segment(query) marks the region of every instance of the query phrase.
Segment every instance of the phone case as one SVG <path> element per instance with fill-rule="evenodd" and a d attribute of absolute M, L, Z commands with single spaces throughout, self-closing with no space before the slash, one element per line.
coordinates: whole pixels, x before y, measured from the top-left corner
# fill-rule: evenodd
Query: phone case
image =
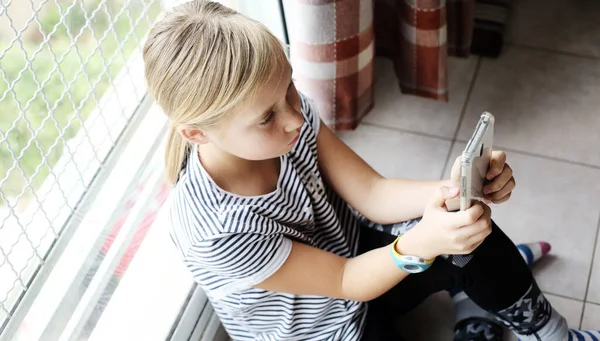
<path fill-rule="evenodd" d="M 486 175 L 489 169 L 491 160 L 493 140 L 494 138 L 494 126 L 495 118 L 490 112 L 483 112 L 473 134 L 461 156 L 460 196 L 460 211 L 470 208 L 474 200 L 483 200 L 483 195 L 482 190 L 486 180 Z"/>

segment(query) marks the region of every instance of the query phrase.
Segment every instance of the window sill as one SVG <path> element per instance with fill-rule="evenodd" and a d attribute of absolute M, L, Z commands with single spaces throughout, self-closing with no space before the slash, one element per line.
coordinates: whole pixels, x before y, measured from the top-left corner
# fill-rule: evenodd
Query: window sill
<path fill-rule="evenodd" d="M 168 201 L 160 211 L 137 253 L 124 275 L 89 340 L 93 341 L 116 340 L 163 340 L 167 339 L 172 328 L 193 287 L 193 281 L 189 273 L 177 256 L 168 236 Z"/>

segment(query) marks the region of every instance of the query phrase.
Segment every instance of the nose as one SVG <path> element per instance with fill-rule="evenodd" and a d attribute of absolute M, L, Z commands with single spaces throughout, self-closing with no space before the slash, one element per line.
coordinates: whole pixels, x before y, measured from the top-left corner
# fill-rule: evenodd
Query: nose
<path fill-rule="evenodd" d="M 287 133 L 299 130 L 302 125 L 304 121 L 304 119 L 301 113 L 297 112 L 293 107 L 289 107 L 287 111 L 287 115 L 285 124 L 284 128 Z"/>

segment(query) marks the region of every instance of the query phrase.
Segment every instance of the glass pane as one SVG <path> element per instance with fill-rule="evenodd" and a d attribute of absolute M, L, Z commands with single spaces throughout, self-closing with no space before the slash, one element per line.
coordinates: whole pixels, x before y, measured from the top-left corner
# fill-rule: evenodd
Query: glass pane
<path fill-rule="evenodd" d="M 161 11 L 160 0 L 21 0 L 0 2 L 0 128 L 0 332 L 5 328 L 32 280 L 60 235 L 68 219 L 76 214 L 82 195 L 86 192 L 146 93 L 142 76 L 131 73 L 128 64 L 139 51 L 144 35 Z"/>

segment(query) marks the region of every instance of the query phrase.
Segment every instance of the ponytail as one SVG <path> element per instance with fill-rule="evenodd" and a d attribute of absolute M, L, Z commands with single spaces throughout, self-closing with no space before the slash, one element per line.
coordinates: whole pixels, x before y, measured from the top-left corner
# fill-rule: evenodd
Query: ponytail
<path fill-rule="evenodd" d="M 178 180 L 181 171 L 185 165 L 190 149 L 190 143 L 182 137 L 176 129 L 172 126 L 168 130 L 167 142 L 165 150 L 165 176 L 168 183 L 174 186 Z"/>

